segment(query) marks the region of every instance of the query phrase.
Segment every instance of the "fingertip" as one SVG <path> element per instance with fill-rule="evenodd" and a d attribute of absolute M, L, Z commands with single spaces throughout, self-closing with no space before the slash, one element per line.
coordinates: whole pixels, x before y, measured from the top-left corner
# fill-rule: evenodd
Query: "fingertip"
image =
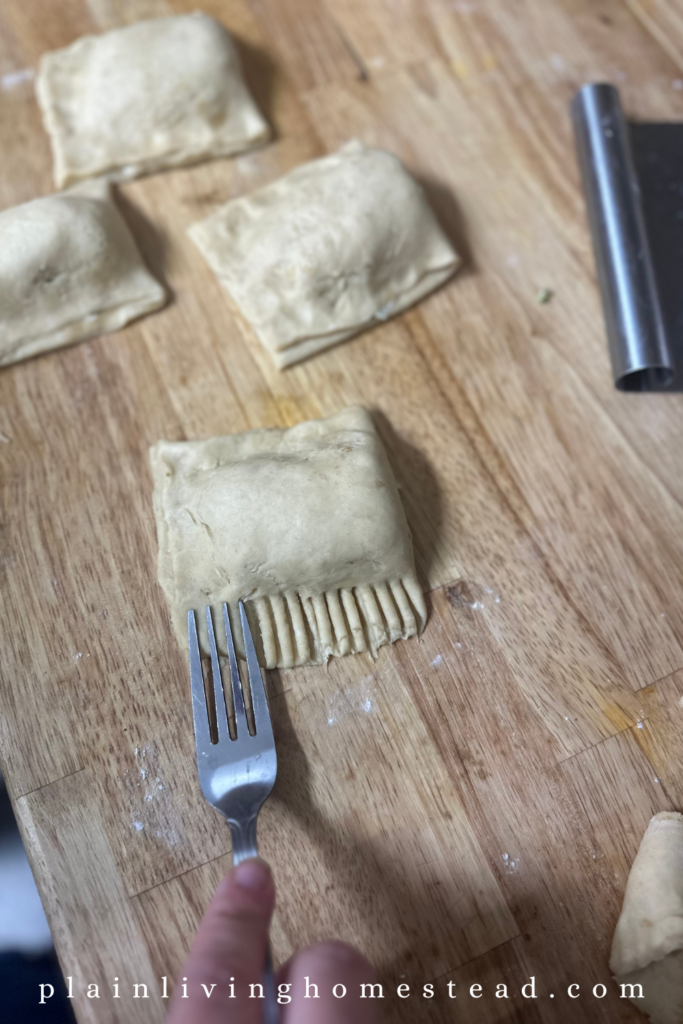
<path fill-rule="evenodd" d="M 226 871 L 216 890 L 217 893 L 229 892 L 236 889 L 253 893 L 263 893 L 274 888 L 269 864 L 259 857 L 250 857 Z"/>
<path fill-rule="evenodd" d="M 214 901 L 221 907 L 228 905 L 234 907 L 255 908 L 267 906 L 272 910 L 275 897 L 275 885 L 269 865 L 259 858 L 249 858 L 229 870 L 223 877 L 216 890 Z"/>
<path fill-rule="evenodd" d="M 290 1015 L 287 1019 L 296 1020 L 298 1024 L 311 1024 L 322 1019 L 328 1024 L 341 1024 L 353 1018 L 355 1024 L 373 1024 L 376 1018 L 374 999 L 362 999 L 362 985 L 371 985 L 376 981 L 373 967 L 363 954 L 353 946 L 337 940 L 329 940 L 306 948 L 298 952 L 288 965 L 287 980 L 291 985 L 292 1002 L 289 1007 Z M 317 985 L 319 999 L 306 998 L 307 985 Z"/>
<path fill-rule="evenodd" d="M 228 876 L 233 884 L 241 888 L 256 892 L 261 892 L 272 886 L 273 882 L 271 871 L 269 865 L 259 857 L 244 860 L 228 872 Z"/>
<path fill-rule="evenodd" d="M 183 971 L 188 980 L 189 999 L 174 996 L 169 1019 L 176 1024 L 196 1024 L 200 1020 L 211 1022 L 238 1020 L 244 1024 L 257 1024 L 261 1019 L 261 1010 L 258 1003 L 248 998 L 248 986 L 262 981 L 268 938 L 268 929 L 275 902 L 275 886 L 269 866 L 259 858 L 249 858 L 229 870 L 220 881 L 198 929 Z M 201 985 L 218 987 L 209 1004 L 202 1000 Z"/>

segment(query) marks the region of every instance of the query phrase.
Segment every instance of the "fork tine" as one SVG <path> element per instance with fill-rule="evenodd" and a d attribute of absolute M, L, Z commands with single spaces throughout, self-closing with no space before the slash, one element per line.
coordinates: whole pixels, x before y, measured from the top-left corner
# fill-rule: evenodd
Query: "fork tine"
<path fill-rule="evenodd" d="M 198 755 L 200 748 L 208 751 L 211 741 L 200 652 L 197 631 L 195 612 L 191 609 L 188 613 L 188 635 L 193 717 L 195 735 Z"/>
<path fill-rule="evenodd" d="M 262 674 L 258 661 L 251 632 L 243 602 L 239 600 L 239 609 L 243 635 L 251 694 L 252 707 L 256 734 L 269 733 L 272 737 L 272 727 Z"/>
<path fill-rule="evenodd" d="M 217 649 L 211 607 L 206 606 L 206 615 L 209 640 L 212 670 L 214 699 L 216 711 L 216 717 L 219 742 L 230 738 L 229 734 L 227 713 L 220 664 Z"/>
<path fill-rule="evenodd" d="M 235 651 L 233 635 L 229 617 L 228 605 L 223 603 L 223 616 L 227 642 L 235 719 L 236 736 L 248 736 L 248 724 L 246 715 L 244 699 L 238 665 Z"/>

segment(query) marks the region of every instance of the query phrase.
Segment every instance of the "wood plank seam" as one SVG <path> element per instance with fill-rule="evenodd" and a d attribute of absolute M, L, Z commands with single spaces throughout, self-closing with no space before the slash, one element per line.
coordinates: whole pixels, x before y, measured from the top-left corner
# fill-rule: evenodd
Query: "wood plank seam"
<path fill-rule="evenodd" d="M 603 737 L 602 739 L 585 747 L 585 748 L 557 761 L 555 765 L 560 766 L 595 749 L 612 740 L 627 733 L 632 733 L 635 728 L 637 728 L 637 722 L 608 736 Z M 643 722 L 648 720 L 646 715 L 638 720 Z"/>
<path fill-rule="evenodd" d="M 458 964 L 455 970 L 459 970 L 488 956 L 492 953 L 505 947 L 523 937 L 523 932 L 519 933 L 496 945 L 475 957 L 461 964 Z M 435 983 L 440 980 L 453 974 L 453 969 L 440 974 L 433 978 L 429 979 L 428 983 Z"/>
<path fill-rule="evenodd" d="M 655 687 L 659 684 L 664 682 L 680 672 L 682 669 L 676 669 L 671 672 L 650 683 L 649 683 L 635 691 L 636 694 L 641 693 L 645 691 L 649 691 L 651 687 Z"/>
<path fill-rule="evenodd" d="M 84 765 L 73 772 L 70 772 L 33 789 L 17 794 L 12 793 L 12 797 L 14 801 L 27 797 L 46 789 L 76 775 L 77 775 L 86 770 L 90 766 Z"/>
<path fill-rule="evenodd" d="M 358 81 L 368 81 L 370 78 L 370 73 L 352 42 L 334 17 L 330 13 L 329 18 L 330 22 L 337 33 L 353 62 L 358 69 Z"/>
<path fill-rule="evenodd" d="M 217 861 L 228 855 L 231 851 L 230 845 L 226 850 L 207 860 L 196 864 L 176 874 L 172 874 L 155 884 L 132 894 L 127 894 L 126 898 L 130 901 L 136 900 L 140 897 L 167 884 Z M 227 823 L 225 823 L 226 833 L 226 837 L 229 836 Z"/>

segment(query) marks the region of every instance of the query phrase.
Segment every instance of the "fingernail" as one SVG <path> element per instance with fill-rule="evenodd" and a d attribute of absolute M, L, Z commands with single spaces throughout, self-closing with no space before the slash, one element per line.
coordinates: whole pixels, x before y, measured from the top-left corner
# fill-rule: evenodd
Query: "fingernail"
<path fill-rule="evenodd" d="M 267 864 L 259 860 L 248 860 L 239 865 L 234 872 L 234 880 L 238 886 L 254 891 L 260 890 L 266 887 L 270 880 L 271 875 Z"/>

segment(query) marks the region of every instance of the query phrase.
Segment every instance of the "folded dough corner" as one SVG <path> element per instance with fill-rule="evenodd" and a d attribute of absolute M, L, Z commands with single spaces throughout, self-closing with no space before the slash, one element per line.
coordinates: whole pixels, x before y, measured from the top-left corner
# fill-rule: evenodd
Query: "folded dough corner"
<path fill-rule="evenodd" d="M 271 184 L 229 202 L 189 229 L 190 235 L 279 368 L 298 362 L 406 309 L 454 275 L 461 262 L 438 223 L 421 188 L 394 155 L 352 140 L 337 152 L 297 167 Z"/>
<path fill-rule="evenodd" d="M 226 601 L 235 625 L 238 600 L 244 600 L 261 662 L 269 668 L 325 663 L 330 656 L 377 650 L 381 645 L 420 633 L 426 621 L 426 605 L 415 571 L 411 537 L 390 465 L 369 413 L 360 407 L 350 407 L 327 419 L 308 421 L 288 429 L 266 429 L 196 441 L 159 441 L 150 451 L 154 483 L 154 506 L 159 543 L 159 580 L 169 602 L 174 630 L 181 645 L 187 647 L 187 612 L 195 609 L 203 652 L 209 652 L 204 608 L 212 605 L 220 652 L 227 653 L 219 606 Z"/>
<path fill-rule="evenodd" d="M 111 197 L 109 184 L 102 179 L 84 183 L 66 192 L 41 198 L 0 212 L 0 365 L 9 364 L 45 351 L 118 330 L 131 321 L 166 304 L 166 292 L 144 266 L 132 236 Z"/>
<path fill-rule="evenodd" d="M 661 812 L 652 818 L 642 841 L 628 879 L 621 913 L 614 935 L 609 966 L 618 984 L 642 986 L 643 998 L 629 996 L 632 1002 L 651 1017 L 652 1024 L 681 1024 L 683 1020 L 683 815 L 675 812 Z"/>
<path fill-rule="evenodd" d="M 53 150 L 55 184 L 59 188 L 84 178 L 105 174 L 125 178 L 241 152 L 268 140 L 270 132 L 243 79 L 237 47 L 223 25 L 199 11 L 189 14 L 143 20 L 103 34 L 84 36 L 69 46 L 42 56 L 36 81 L 36 94 Z"/>

